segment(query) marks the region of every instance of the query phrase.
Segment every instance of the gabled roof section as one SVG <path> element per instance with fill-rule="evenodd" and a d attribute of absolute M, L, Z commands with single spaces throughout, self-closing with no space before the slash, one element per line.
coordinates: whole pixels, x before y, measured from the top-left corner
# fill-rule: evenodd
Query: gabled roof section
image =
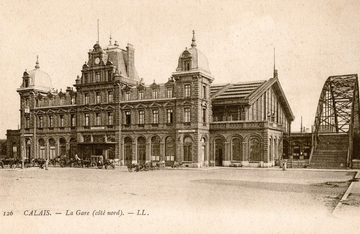
<path fill-rule="evenodd" d="M 284 92 L 281 86 L 278 78 L 271 78 L 267 81 L 252 93 L 248 96 L 249 102 L 251 104 L 257 100 L 262 94 L 272 87 L 275 92 L 276 92 L 277 96 L 279 99 L 279 101 L 284 109 L 284 111 L 289 119 L 293 121 L 295 117 L 294 116 L 286 97 Z"/>
<path fill-rule="evenodd" d="M 262 85 L 267 81 L 252 81 L 250 82 L 245 82 L 230 84 L 222 84 L 216 85 L 216 84 L 211 86 L 211 99 L 224 99 L 228 98 L 245 99 L 249 97 L 249 95 L 250 95 Z"/>

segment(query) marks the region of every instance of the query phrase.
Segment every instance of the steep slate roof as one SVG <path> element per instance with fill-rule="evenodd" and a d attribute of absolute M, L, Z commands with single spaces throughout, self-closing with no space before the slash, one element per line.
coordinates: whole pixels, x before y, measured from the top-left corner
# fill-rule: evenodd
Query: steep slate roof
<path fill-rule="evenodd" d="M 294 116 L 281 86 L 279 82 L 278 78 L 271 78 L 266 81 L 257 81 L 245 82 L 230 84 L 232 83 L 226 84 L 216 84 L 211 86 L 211 100 L 221 101 L 223 99 L 236 99 L 248 102 L 250 105 L 256 101 L 264 92 L 272 87 L 277 94 L 280 102 L 283 107 L 285 112 L 287 116 L 291 121 L 294 120 Z"/>
<path fill-rule="evenodd" d="M 237 98 L 244 99 L 245 99 L 263 84 L 267 81 L 252 81 L 250 82 L 245 82 L 230 84 L 220 84 L 216 85 L 216 84 L 211 86 L 211 99 Z"/>

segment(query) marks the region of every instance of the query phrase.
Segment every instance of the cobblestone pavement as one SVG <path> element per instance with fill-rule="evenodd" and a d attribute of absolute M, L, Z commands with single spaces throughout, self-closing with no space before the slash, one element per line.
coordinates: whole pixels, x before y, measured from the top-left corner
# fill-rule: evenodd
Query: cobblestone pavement
<path fill-rule="evenodd" d="M 360 217 L 360 213 L 352 213 L 350 220 L 337 205 L 347 190 L 356 172 L 352 171 L 287 170 L 283 172 L 280 168 L 262 169 L 228 168 L 188 169 L 169 169 L 129 173 L 125 167 L 118 167 L 114 170 L 70 168 L 51 168 L 44 170 L 36 168 L 23 169 L 0 169 L 1 233 L 117 233 L 121 232 L 136 233 L 339 233 L 352 233 L 360 228 L 359 222 L 354 222 L 354 216 Z M 338 214 L 333 215 L 335 207 Z"/>

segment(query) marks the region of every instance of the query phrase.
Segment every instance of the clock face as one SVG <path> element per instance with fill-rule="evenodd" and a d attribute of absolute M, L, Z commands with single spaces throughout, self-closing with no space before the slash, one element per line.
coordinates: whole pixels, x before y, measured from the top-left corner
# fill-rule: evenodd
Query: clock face
<path fill-rule="evenodd" d="M 95 64 L 99 64 L 100 62 L 100 58 L 96 58 L 95 60 Z"/>

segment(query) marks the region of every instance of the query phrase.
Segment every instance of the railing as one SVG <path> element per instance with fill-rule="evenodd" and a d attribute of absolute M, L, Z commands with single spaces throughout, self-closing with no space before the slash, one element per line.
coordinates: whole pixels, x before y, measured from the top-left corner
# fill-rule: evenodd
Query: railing
<path fill-rule="evenodd" d="M 283 125 L 271 122 L 265 121 L 224 121 L 220 122 L 216 122 L 210 123 L 210 128 L 213 129 L 240 129 L 238 128 L 245 129 L 263 128 L 268 127 L 275 128 L 284 130 L 284 129 Z"/>

